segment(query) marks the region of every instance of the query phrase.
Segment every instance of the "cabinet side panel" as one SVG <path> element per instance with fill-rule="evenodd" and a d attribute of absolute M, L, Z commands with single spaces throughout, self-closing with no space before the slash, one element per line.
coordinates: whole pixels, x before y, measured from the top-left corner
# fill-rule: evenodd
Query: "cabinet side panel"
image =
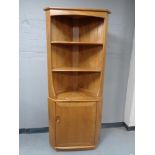
<path fill-rule="evenodd" d="M 98 102 L 97 101 L 96 114 L 96 123 L 95 136 L 95 144 L 96 146 L 99 142 L 100 138 L 101 124 L 102 112 L 102 103 L 103 105 L 102 100 Z"/>
<path fill-rule="evenodd" d="M 101 33 L 102 32 L 100 37 L 103 37 L 103 48 L 101 52 L 101 56 L 102 60 L 100 64 L 100 68 L 102 68 L 102 71 L 100 77 L 99 83 L 99 87 L 98 96 L 100 96 L 101 98 L 101 102 L 100 100 L 97 104 L 97 110 L 96 114 L 97 112 L 96 127 L 96 134 L 95 143 L 97 144 L 99 142 L 100 136 L 101 125 L 102 111 L 102 107 L 104 102 L 102 96 L 103 96 L 103 90 L 104 78 L 105 62 L 106 51 L 107 37 L 108 20 L 108 14 L 106 14 L 104 18 L 104 23 L 102 25 L 102 29 Z"/>
<path fill-rule="evenodd" d="M 51 53 L 51 42 L 50 44 L 51 36 L 51 24 L 50 11 L 46 11 L 46 29 L 47 45 L 47 55 L 48 59 L 47 57 L 48 63 L 48 96 L 51 97 L 55 97 L 55 92 L 53 86 L 53 81 L 51 69 L 52 68 L 51 63 L 52 56 Z"/>
<path fill-rule="evenodd" d="M 98 96 L 102 96 L 103 91 L 104 77 L 105 63 L 106 49 L 107 39 L 107 35 L 108 21 L 108 15 L 107 13 L 104 19 L 104 22 L 102 26 L 103 31 L 101 32 L 104 32 L 100 34 L 103 35 L 99 37 L 103 37 L 103 48 L 101 52 L 101 54 L 102 60 L 100 65 L 102 69 L 101 75 L 100 78 L 100 85 L 98 93 Z"/>
<path fill-rule="evenodd" d="M 49 126 L 49 141 L 52 146 L 55 146 L 55 102 L 53 102 L 49 97 L 48 100 L 48 112 Z"/>

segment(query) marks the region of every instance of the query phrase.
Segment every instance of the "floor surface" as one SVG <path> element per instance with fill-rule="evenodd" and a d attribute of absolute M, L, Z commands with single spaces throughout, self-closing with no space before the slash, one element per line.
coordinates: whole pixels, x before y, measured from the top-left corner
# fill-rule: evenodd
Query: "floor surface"
<path fill-rule="evenodd" d="M 128 131 L 124 128 L 123 127 L 121 128 L 106 128 L 102 129 L 100 143 L 96 149 L 95 150 L 75 151 L 56 151 L 52 148 L 50 146 L 48 142 L 48 133 L 25 134 L 20 134 L 19 139 L 20 144 L 19 145 L 19 149 L 20 155 L 134 155 L 135 149 L 135 140 L 134 142 L 135 136 L 135 132 L 133 131 Z"/>

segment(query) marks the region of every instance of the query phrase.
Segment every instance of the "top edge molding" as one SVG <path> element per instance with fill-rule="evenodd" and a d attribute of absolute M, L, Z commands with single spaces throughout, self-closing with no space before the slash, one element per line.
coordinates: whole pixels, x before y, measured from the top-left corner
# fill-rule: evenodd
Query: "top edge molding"
<path fill-rule="evenodd" d="M 102 12 L 108 12 L 106 13 L 111 14 L 111 11 L 107 9 L 102 9 L 88 8 L 65 8 L 61 7 L 63 8 L 57 7 L 47 7 L 43 9 L 45 10 L 43 11 L 54 10 L 71 10 L 84 11 L 89 11 Z"/>

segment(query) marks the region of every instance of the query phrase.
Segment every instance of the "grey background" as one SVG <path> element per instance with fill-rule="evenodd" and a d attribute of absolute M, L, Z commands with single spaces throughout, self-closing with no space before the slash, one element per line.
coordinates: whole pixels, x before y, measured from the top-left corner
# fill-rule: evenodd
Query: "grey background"
<path fill-rule="evenodd" d="M 105 70 L 104 95 L 103 117 L 102 122 L 106 123 L 115 122 L 119 122 L 124 120 L 124 108 L 126 100 L 126 93 L 129 69 L 130 60 L 132 48 L 132 43 L 134 31 L 134 0 L 76 0 L 20 0 L 20 51 L 19 55 L 20 59 L 20 81 L 19 116 L 19 128 L 25 128 L 42 127 L 48 125 L 47 100 L 47 63 L 45 23 L 45 16 L 43 8 L 47 6 L 73 7 L 98 8 L 106 8 L 112 11 L 109 20 L 108 40 L 107 51 L 106 63 Z"/>

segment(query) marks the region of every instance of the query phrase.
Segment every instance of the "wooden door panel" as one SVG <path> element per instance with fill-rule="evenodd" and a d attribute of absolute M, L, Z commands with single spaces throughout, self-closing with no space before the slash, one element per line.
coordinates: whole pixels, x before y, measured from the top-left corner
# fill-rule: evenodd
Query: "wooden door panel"
<path fill-rule="evenodd" d="M 57 102 L 56 105 L 56 146 L 85 146 L 94 145 L 95 135 L 95 131 L 96 113 L 96 102 L 67 102 L 69 103 L 63 102 Z"/>

